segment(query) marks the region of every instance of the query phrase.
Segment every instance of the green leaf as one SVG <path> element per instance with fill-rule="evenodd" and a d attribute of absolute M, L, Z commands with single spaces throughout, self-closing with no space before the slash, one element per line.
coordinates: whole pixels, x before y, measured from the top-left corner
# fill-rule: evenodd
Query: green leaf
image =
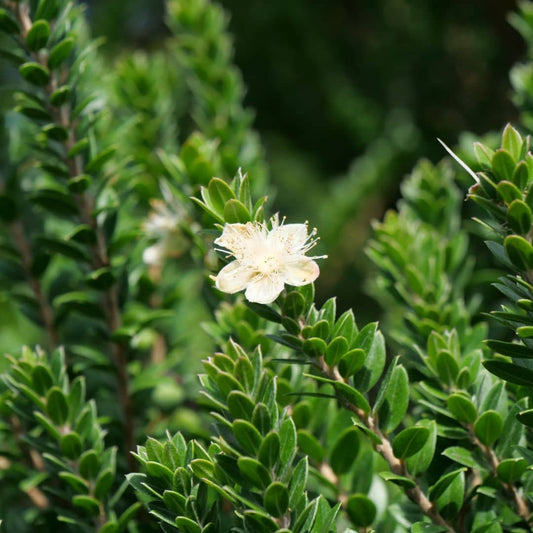
<path fill-rule="evenodd" d="M 491 373 L 507 381 L 520 385 L 531 386 L 533 385 L 533 371 L 527 368 L 506 361 L 494 360 L 483 361 L 483 366 Z"/>
<path fill-rule="evenodd" d="M 83 193 L 86 189 L 87 190 L 91 183 L 91 177 L 86 174 L 82 174 L 69 179 L 67 182 L 67 185 L 70 191 L 77 194 Z"/>
<path fill-rule="evenodd" d="M 503 131 L 502 138 L 502 148 L 508 152 L 516 162 L 520 159 L 522 147 L 523 142 L 520 134 L 511 124 L 507 124 Z"/>
<path fill-rule="evenodd" d="M 512 156 L 508 151 L 503 149 L 498 149 L 495 153 L 492 159 L 492 169 L 494 174 L 498 181 L 504 180 L 511 181 L 514 173 L 515 167 L 515 163 Z"/>
<path fill-rule="evenodd" d="M 299 429 L 297 433 L 298 439 L 298 445 L 301 451 L 305 454 L 311 459 L 317 463 L 319 463 L 323 460 L 325 453 L 323 448 L 318 440 L 313 434 L 306 430 Z"/>
<path fill-rule="evenodd" d="M 326 363 L 330 366 L 336 366 L 344 355 L 348 352 L 348 341 L 343 337 L 336 337 L 328 344 L 325 353 L 324 358 Z"/>
<path fill-rule="evenodd" d="M 46 46 L 50 35 L 50 27 L 49 23 L 45 20 L 36 20 L 31 27 L 28 32 L 26 36 L 26 43 L 28 47 L 31 51 L 36 51 Z"/>
<path fill-rule="evenodd" d="M 97 499 L 87 495 L 77 495 L 72 498 L 72 502 L 74 506 L 82 509 L 91 515 L 98 515 L 100 512 L 100 505 Z"/>
<path fill-rule="evenodd" d="M 89 489 L 89 485 L 85 480 L 78 476 L 69 472 L 62 471 L 58 473 L 59 478 L 66 482 L 76 493 L 87 493 Z"/>
<path fill-rule="evenodd" d="M 518 413 L 517 418 L 521 423 L 529 427 L 533 427 L 533 409 L 528 409 Z"/>
<path fill-rule="evenodd" d="M 184 516 L 180 516 L 175 519 L 175 523 L 179 530 L 185 533 L 202 533 L 202 527 L 189 518 Z"/>
<path fill-rule="evenodd" d="M 267 407 L 263 402 L 258 402 L 255 407 L 252 416 L 252 422 L 254 426 L 258 429 L 260 433 L 264 435 L 269 432 L 272 427 L 272 421 L 270 413 Z"/>
<path fill-rule="evenodd" d="M 260 432 L 250 423 L 244 420 L 236 420 L 232 425 L 232 430 L 238 441 L 247 453 L 254 455 L 257 453 L 262 442 L 262 438 Z"/>
<path fill-rule="evenodd" d="M 269 485 L 266 490 L 264 495 L 263 502 L 266 509 L 272 516 L 277 517 L 284 515 L 288 508 L 289 504 L 289 493 L 287 487 L 283 483 L 276 481 Z"/>
<path fill-rule="evenodd" d="M 55 69 L 62 65 L 64 61 L 68 58 L 74 46 L 75 42 L 73 38 L 67 37 L 55 45 L 50 52 L 48 59 L 48 67 L 51 69 Z"/>
<path fill-rule="evenodd" d="M 433 525 L 426 522 L 417 522 L 412 525 L 411 529 L 411 533 L 446 533 L 450 530 L 446 527 Z"/>
<path fill-rule="evenodd" d="M 278 461 L 281 447 L 279 435 L 277 432 L 272 430 L 265 436 L 260 445 L 257 455 L 259 460 L 266 468 L 271 469 L 276 463 Z"/>
<path fill-rule="evenodd" d="M 337 393 L 339 398 L 361 409 L 366 413 L 370 413 L 370 405 L 366 399 L 359 391 L 347 384 L 341 381 L 337 381 L 327 378 L 314 375 L 304 374 L 306 376 L 321 382 L 333 385 Z"/>
<path fill-rule="evenodd" d="M 237 460 L 238 467 L 242 475 L 260 489 L 265 489 L 272 481 L 268 470 L 258 461 L 249 457 L 239 457 L 238 462 Z"/>
<path fill-rule="evenodd" d="M 366 359 L 366 352 L 360 348 L 356 348 L 347 352 L 341 359 L 338 364 L 339 371 L 342 377 L 347 378 L 357 373 L 364 366 Z"/>
<path fill-rule="evenodd" d="M 31 375 L 32 383 L 36 393 L 41 396 L 45 396 L 47 392 L 53 385 L 53 378 L 51 373 L 49 369 L 45 366 L 41 364 L 36 364 L 31 370 Z"/>
<path fill-rule="evenodd" d="M 459 422 L 469 424 L 474 422 L 477 417 L 477 409 L 471 400 L 464 395 L 459 393 L 454 393 L 447 398 L 447 405 L 449 410 Z"/>
<path fill-rule="evenodd" d="M 391 473 L 392 472 L 380 472 L 379 475 L 385 480 L 393 483 L 405 489 L 416 488 L 416 483 L 412 479 L 402 476 Z"/>
<path fill-rule="evenodd" d="M 365 528 L 369 527 L 372 524 L 376 517 L 377 509 L 374 503 L 368 497 L 363 494 L 352 494 L 347 500 L 345 506 L 346 511 L 351 521 L 356 527 Z"/>
<path fill-rule="evenodd" d="M 378 425 L 382 431 L 386 434 L 394 430 L 402 421 L 407 411 L 409 400 L 409 382 L 406 370 L 402 365 L 397 365 L 398 358 L 396 358 L 390 368 L 377 397 L 374 409 L 377 414 Z"/>
<path fill-rule="evenodd" d="M 513 201 L 518 199 L 521 200 L 522 198 L 522 193 L 514 183 L 507 181 L 501 181 L 497 187 L 498 193 L 502 200 L 508 205 L 512 203 Z"/>
<path fill-rule="evenodd" d="M 531 228 L 532 220 L 532 215 L 531 210 L 527 204 L 521 200 L 515 200 L 509 205 L 507 213 L 507 220 L 509 225 L 514 232 L 524 235 L 528 233 Z"/>
<path fill-rule="evenodd" d="M 509 259 L 516 268 L 527 271 L 533 268 L 533 246 L 522 237 L 515 235 L 510 235 L 505 238 L 504 243 L 504 247 Z"/>
<path fill-rule="evenodd" d="M 95 289 L 100 290 L 105 290 L 111 287 L 116 281 L 116 277 L 111 267 L 104 267 L 91 272 L 86 276 L 85 281 L 89 286 Z"/>
<path fill-rule="evenodd" d="M 255 404 L 251 398 L 247 396 L 244 392 L 238 391 L 231 391 L 227 398 L 227 402 L 228 408 L 233 417 L 237 419 L 238 418 L 250 421 Z"/>
<path fill-rule="evenodd" d="M 316 337 L 312 337 L 305 340 L 303 346 L 303 350 L 308 356 L 313 357 L 319 357 L 325 354 L 327 347 L 326 342 L 322 338 Z"/>
<path fill-rule="evenodd" d="M 82 442 L 80 436 L 75 432 L 71 432 L 66 434 L 61 437 L 60 446 L 62 453 L 68 458 L 72 460 L 76 460 L 81 455 L 82 449 Z"/>
<path fill-rule="evenodd" d="M 525 358 L 533 358 L 533 349 L 530 348 L 521 343 L 513 343 L 490 339 L 485 341 L 488 347 L 497 352 L 503 355 L 506 355 L 510 357 Z"/>
<path fill-rule="evenodd" d="M 223 216 L 226 204 L 229 200 L 235 199 L 235 193 L 226 182 L 218 178 L 212 178 L 208 185 L 208 195 L 210 202 L 210 207 L 221 216 Z"/>
<path fill-rule="evenodd" d="M 114 472 L 109 468 L 102 471 L 98 476 L 95 483 L 94 489 L 94 493 L 95 497 L 101 500 L 104 500 L 108 494 L 111 488 L 114 481 Z"/>
<path fill-rule="evenodd" d="M 330 465 L 335 474 L 340 475 L 348 472 L 356 458 L 359 450 L 360 445 L 359 432 L 355 427 L 350 427 L 344 431 L 331 449 L 329 460 Z"/>
<path fill-rule="evenodd" d="M 92 158 L 87 164 L 85 168 L 86 172 L 90 174 L 94 174 L 98 172 L 103 168 L 106 163 L 112 159 L 115 154 L 116 150 L 116 146 L 110 146 L 105 149 L 101 151 Z"/>
<path fill-rule="evenodd" d="M 22 77 L 27 81 L 32 84 L 38 86 L 44 86 L 48 84 L 50 79 L 50 73 L 47 68 L 38 63 L 34 62 L 26 62 L 19 67 L 19 72 Z"/>
<path fill-rule="evenodd" d="M 482 443 L 488 446 L 492 445 L 501 435 L 503 428 L 503 421 L 501 416 L 497 411 L 490 410 L 481 414 L 475 423 L 474 430 L 476 435 Z"/>
<path fill-rule="evenodd" d="M 423 447 L 413 455 L 406 459 L 406 466 L 410 474 L 417 476 L 426 471 L 430 466 L 434 456 L 435 452 L 437 437 L 437 425 L 434 420 L 424 419 L 418 422 L 419 426 L 425 427 L 429 430 L 430 435 Z"/>
<path fill-rule="evenodd" d="M 59 426 L 63 426 L 68 420 L 69 410 L 67 401 L 65 395 L 59 387 L 53 387 L 48 392 L 46 398 L 46 410 L 48 415 L 53 422 Z"/>
<path fill-rule="evenodd" d="M 98 455 L 95 450 L 91 449 L 84 452 L 81 456 L 79 460 L 79 471 L 82 476 L 87 480 L 91 480 L 95 479 L 98 473 L 100 466 L 100 461 Z"/>
<path fill-rule="evenodd" d="M 513 176 L 513 181 L 520 190 L 522 190 L 527 186 L 529 179 L 529 174 L 530 174 L 528 166 L 525 161 L 520 161 L 515 168 Z"/>
<path fill-rule="evenodd" d="M 459 446 L 453 446 L 444 450 L 441 454 L 451 459 L 461 465 L 463 465 L 473 469 L 480 469 L 479 465 L 475 459 L 474 459 L 472 451 Z"/>
<path fill-rule="evenodd" d="M 59 8 L 58 4 L 58 0 L 40 0 L 36 9 L 34 17 L 36 19 L 43 19 L 50 20 L 56 17 Z"/>
<path fill-rule="evenodd" d="M 527 469 L 529 465 L 525 459 L 521 458 L 511 458 L 509 459 L 505 459 L 500 462 L 497 468 L 497 472 L 498 476 L 503 482 L 512 484 L 517 482 Z"/>
<path fill-rule="evenodd" d="M 78 261 L 88 261 L 89 259 L 87 253 L 80 247 L 74 243 L 47 237 L 38 237 L 36 241 L 36 245 L 52 255 L 56 253 Z"/>
<path fill-rule="evenodd" d="M 413 455 L 423 448 L 430 436 L 430 430 L 421 426 L 414 426 L 402 430 L 394 439 L 392 446 L 394 455 L 398 458 L 403 460 Z"/>
<path fill-rule="evenodd" d="M 429 490 L 429 499 L 436 504 L 439 511 L 445 519 L 450 519 L 456 517 L 462 506 L 464 497 L 465 483 L 464 473 L 467 468 L 461 468 L 445 475 L 438 480 Z"/>
<path fill-rule="evenodd" d="M 459 372 L 459 368 L 457 362 L 452 354 L 449 350 L 441 350 L 437 353 L 436 362 L 435 360 L 437 373 L 440 379 L 446 384 L 450 386 L 454 383 L 457 376 Z"/>
<path fill-rule="evenodd" d="M 273 533 L 279 530 L 278 524 L 268 515 L 259 511 L 251 510 L 246 510 L 243 514 L 243 521 L 246 533 Z"/>
<path fill-rule="evenodd" d="M 381 376 L 386 362 L 386 355 L 384 338 L 380 331 L 377 330 L 377 323 L 370 323 L 361 330 L 354 343 L 354 346 L 363 350 L 366 352 L 366 358 L 364 366 L 354 377 L 354 385 L 360 392 L 365 392 L 374 386 Z"/>
<path fill-rule="evenodd" d="M 297 441 L 297 435 L 296 428 L 292 419 L 293 418 L 286 418 L 283 422 L 281 426 L 279 435 L 280 439 L 280 455 L 279 459 L 281 465 L 284 465 L 289 468 L 296 453 Z"/>
<path fill-rule="evenodd" d="M 285 298 L 282 305 L 282 310 L 283 314 L 294 319 L 298 319 L 304 313 L 305 307 L 305 301 L 303 295 L 296 291 L 290 291 Z"/>
<path fill-rule="evenodd" d="M 231 199 L 225 204 L 223 212 L 225 223 L 245 223 L 250 221 L 251 217 L 249 212 L 246 207 L 243 203 L 236 199 Z"/>
<path fill-rule="evenodd" d="M 14 34 L 20 32 L 20 27 L 18 23 L 11 13 L 7 9 L 0 8 L 0 31 L 7 33 Z"/>

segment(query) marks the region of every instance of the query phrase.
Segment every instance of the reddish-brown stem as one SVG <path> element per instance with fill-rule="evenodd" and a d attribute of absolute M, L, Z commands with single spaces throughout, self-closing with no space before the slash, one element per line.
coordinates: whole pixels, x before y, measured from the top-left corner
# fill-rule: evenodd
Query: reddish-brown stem
<path fill-rule="evenodd" d="M 381 443 L 374 445 L 375 450 L 386 460 L 390 468 L 393 473 L 405 477 L 410 477 L 403 462 L 396 458 L 393 452 L 391 443 L 387 436 L 382 433 L 373 417 L 363 411 L 358 407 L 343 399 L 339 398 L 339 403 L 346 409 L 354 413 L 361 422 L 380 439 Z M 454 530 L 452 526 L 442 517 L 434 505 L 429 500 L 417 483 L 416 486 L 405 491 L 408 497 L 431 519 L 433 523 L 445 527 L 450 531 Z M 345 383 L 337 368 L 328 366 L 322 356 L 316 359 L 316 366 L 323 375 L 332 380 Z M 416 479 L 412 480 L 416 483 Z"/>

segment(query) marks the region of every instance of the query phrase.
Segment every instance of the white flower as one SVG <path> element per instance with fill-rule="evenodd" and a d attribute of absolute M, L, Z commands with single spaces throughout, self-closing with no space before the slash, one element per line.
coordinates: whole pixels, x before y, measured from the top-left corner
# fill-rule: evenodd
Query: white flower
<path fill-rule="evenodd" d="M 148 238 L 158 240 L 154 244 L 146 248 L 143 253 L 143 261 L 149 265 L 161 265 L 165 258 L 177 255 L 182 251 L 184 244 L 184 239 L 180 225 L 186 217 L 186 212 L 184 208 L 175 198 L 169 188 L 162 182 L 161 189 L 163 194 L 164 200 L 152 199 L 151 204 L 153 209 L 143 226 Z"/>
<path fill-rule="evenodd" d="M 273 302 L 283 290 L 285 284 L 300 286 L 313 282 L 319 276 L 319 268 L 314 259 L 323 258 L 327 256 L 306 257 L 305 253 L 317 243 L 315 228 L 309 234 L 307 224 L 279 224 L 278 214 L 271 218 L 271 230 L 259 222 L 242 224 L 238 223 L 225 225 L 221 236 L 213 242 L 236 259 L 223 268 L 214 279 L 216 288 L 230 294 L 246 289 L 245 296 L 249 301 L 265 304 Z"/>

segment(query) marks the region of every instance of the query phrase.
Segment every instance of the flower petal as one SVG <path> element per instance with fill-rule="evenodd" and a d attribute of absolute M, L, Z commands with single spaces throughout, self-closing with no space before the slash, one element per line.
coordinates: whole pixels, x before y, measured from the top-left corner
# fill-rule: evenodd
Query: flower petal
<path fill-rule="evenodd" d="M 299 254 L 306 245 L 308 238 L 308 229 L 306 224 L 285 224 L 287 225 L 282 225 L 272 230 L 269 235 L 269 241 L 277 241 L 283 248 L 286 253 L 291 254 Z"/>
<path fill-rule="evenodd" d="M 251 302 L 253 302 L 264 304 L 272 303 L 280 294 L 284 287 L 283 280 L 279 277 L 274 277 L 264 276 L 262 277 L 258 277 L 249 283 L 245 293 L 245 298 Z"/>
<path fill-rule="evenodd" d="M 247 249 L 258 233 L 258 228 L 249 222 L 245 224 L 238 223 L 226 224 L 224 227 L 222 235 L 215 240 L 214 243 L 230 251 L 236 257 L 240 259 L 245 254 Z"/>
<path fill-rule="evenodd" d="M 146 248 L 143 252 L 143 260 L 145 264 L 152 265 L 161 265 L 164 253 L 160 243 L 157 243 L 153 245 Z"/>
<path fill-rule="evenodd" d="M 292 260 L 284 265 L 283 275 L 285 283 L 295 286 L 300 286 L 308 284 L 314 281 L 318 277 L 320 272 L 318 264 L 314 260 L 302 255 L 296 257 Z"/>
<path fill-rule="evenodd" d="M 223 268 L 214 279 L 216 288 L 223 292 L 233 294 L 246 288 L 255 274 L 249 269 L 245 268 L 237 261 L 233 261 Z"/>

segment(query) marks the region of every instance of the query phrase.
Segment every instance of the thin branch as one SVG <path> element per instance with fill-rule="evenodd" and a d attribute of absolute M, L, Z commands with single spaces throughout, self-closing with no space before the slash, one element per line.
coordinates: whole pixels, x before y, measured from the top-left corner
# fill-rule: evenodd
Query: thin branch
<path fill-rule="evenodd" d="M 124 420 L 124 447 L 126 452 L 132 451 L 135 446 L 135 432 L 129 382 L 127 344 L 111 342 L 112 359 L 117 371 L 119 388 L 119 394 Z M 93 270 L 110 266 L 105 235 L 93 215 L 94 209 L 94 199 L 85 193 L 73 195 L 80 212 L 80 220 L 94 230 L 96 237 L 96 243 L 91 246 L 91 261 Z M 115 284 L 104 291 L 102 306 L 110 334 L 120 328 L 122 323 L 118 294 L 118 286 Z M 68 136 L 64 144 L 66 154 L 77 142 L 75 128 L 71 120 L 71 108 L 67 104 L 57 108 L 49 105 L 49 111 L 56 122 L 67 130 Z M 22 36 L 26 35 L 31 27 L 32 22 L 30 18 L 27 4 L 18 3 L 13 7 L 21 26 Z M 76 177 L 83 173 L 83 162 L 80 155 L 63 158 L 69 172 L 70 177 Z M 44 89 L 49 97 L 57 89 L 60 82 L 57 72 L 52 72 L 49 84 Z M 46 59 L 42 54 L 32 53 L 33 58 L 38 62 L 46 66 Z M 131 454 L 127 453 L 130 470 L 136 469 L 136 463 Z"/>

